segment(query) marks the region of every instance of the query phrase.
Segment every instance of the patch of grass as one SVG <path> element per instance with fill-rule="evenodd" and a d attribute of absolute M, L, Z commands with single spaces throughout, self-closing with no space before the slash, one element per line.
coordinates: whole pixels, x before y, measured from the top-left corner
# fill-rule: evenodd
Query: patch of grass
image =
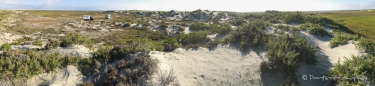
<path fill-rule="evenodd" d="M 10 44 L 6 43 L 2 45 L 1 48 L 3 50 L 10 50 L 11 48 Z"/>
<path fill-rule="evenodd" d="M 18 42 L 14 42 L 9 45 L 21 45 L 21 41 L 19 40 L 16 41 Z"/>
<path fill-rule="evenodd" d="M 337 12 L 333 12 L 318 14 L 321 16 L 327 17 L 328 18 L 341 25 L 346 27 L 350 30 L 360 35 L 368 38 L 375 39 L 375 28 L 373 22 L 375 22 L 375 14 L 374 12 L 360 11 L 341 11 Z"/>
<path fill-rule="evenodd" d="M 335 65 L 328 75 L 331 77 L 341 77 L 352 78 L 356 78 L 356 80 L 352 79 L 337 79 L 332 81 L 340 85 L 351 86 L 357 85 L 362 86 L 375 83 L 375 57 L 371 55 L 369 56 L 352 56 L 350 57 L 345 59 L 345 62 L 341 63 L 340 62 L 340 61 Z"/>
<path fill-rule="evenodd" d="M 44 44 L 39 40 L 37 40 L 33 42 L 33 45 L 42 46 Z"/>
<path fill-rule="evenodd" d="M 43 48 L 48 50 L 49 49 L 53 49 L 60 46 L 60 42 L 57 40 L 55 40 L 49 39 L 45 47 Z"/>

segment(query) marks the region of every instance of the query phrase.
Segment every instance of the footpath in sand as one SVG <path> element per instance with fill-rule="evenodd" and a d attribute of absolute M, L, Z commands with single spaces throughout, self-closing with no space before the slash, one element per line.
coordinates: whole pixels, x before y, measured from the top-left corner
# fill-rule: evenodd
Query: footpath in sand
<path fill-rule="evenodd" d="M 301 32 L 300 36 L 306 37 L 307 41 L 311 44 L 316 47 L 316 54 L 318 58 L 318 61 L 316 65 L 311 65 L 311 66 L 304 63 L 301 63 L 299 68 L 296 74 L 301 85 L 306 86 L 329 86 L 330 84 L 330 80 L 316 79 L 312 79 L 312 77 L 322 77 L 327 73 L 329 73 L 330 68 L 332 68 L 340 59 L 340 63 L 342 63 L 345 61 L 345 57 L 349 57 L 352 55 L 356 55 L 354 56 L 361 55 L 365 55 L 365 53 L 361 53 L 356 47 L 356 45 L 355 45 L 350 42 L 348 44 L 337 46 L 339 47 L 331 48 L 330 49 L 329 44 L 330 40 L 334 37 L 327 36 L 323 36 L 323 37 L 310 34 L 307 32 Z M 306 80 L 301 79 L 303 76 L 307 76 Z M 330 28 L 325 28 L 329 30 L 330 32 Z"/>
<path fill-rule="evenodd" d="M 218 45 L 218 47 L 212 51 L 206 48 L 199 48 L 195 50 L 191 49 L 187 50 L 180 48 L 177 49 L 172 52 L 165 52 L 153 51 L 149 54 L 154 58 L 159 59 L 159 68 L 162 70 L 168 70 L 172 68 L 176 75 L 178 80 L 182 86 L 227 86 L 234 85 L 232 86 L 255 85 L 262 85 L 261 78 L 259 70 L 259 66 L 261 62 L 265 59 L 265 53 L 258 50 L 257 51 L 251 50 L 248 54 L 244 55 L 237 49 L 232 48 L 228 45 Z"/>

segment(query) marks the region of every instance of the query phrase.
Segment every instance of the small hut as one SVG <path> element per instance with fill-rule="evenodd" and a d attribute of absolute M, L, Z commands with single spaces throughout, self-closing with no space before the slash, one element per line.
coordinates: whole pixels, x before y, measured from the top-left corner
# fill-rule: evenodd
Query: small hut
<path fill-rule="evenodd" d="M 110 19 L 110 17 L 111 19 L 110 14 L 106 14 L 105 17 L 106 19 Z"/>

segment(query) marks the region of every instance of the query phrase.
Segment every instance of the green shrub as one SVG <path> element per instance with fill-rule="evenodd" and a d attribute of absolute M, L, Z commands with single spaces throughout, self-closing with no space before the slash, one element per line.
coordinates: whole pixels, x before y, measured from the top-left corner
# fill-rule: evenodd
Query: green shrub
<path fill-rule="evenodd" d="M 164 50 L 162 51 L 172 51 L 176 49 L 177 47 L 178 49 L 178 42 L 175 38 L 172 38 L 168 39 L 163 42 L 164 44 L 163 43 L 164 47 Z"/>
<path fill-rule="evenodd" d="M 168 27 L 167 25 L 163 24 L 159 26 L 160 28 L 164 29 Z"/>
<path fill-rule="evenodd" d="M 239 26 L 244 23 L 245 23 L 247 22 L 243 20 L 245 19 L 240 18 L 236 18 L 238 19 L 235 19 L 232 21 L 230 23 L 235 26 Z"/>
<path fill-rule="evenodd" d="M 44 44 L 39 40 L 37 40 L 33 42 L 33 44 L 38 46 L 42 46 Z"/>
<path fill-rule="evenodd" d="M 370 81 L 371 84 L 375 83 L 375 57 L 371 55 L 369 56 L 352 56 L 346 59 L 343 63 L 340 63 L 340 61 L 337 63 L 335 65 L 328 75 L 331 77 L 340 77 L 351 78 L 355 78 L 358 80 L 350 79 L 338 79 L 332 81 L 335 82 L 339 84 L 339 85 L 352 86 L 357 85 L 362 86 L 370 84 L 366 82 Z M 368 78 L 365 80 L 361 80 L 365 78 Z"/>
<path fill-rule="evenodd" d="M 229 24 L 219 25 L 213 24 L 215 25 L 211 25 L 211 32 L 220 33 L 218 34 L 222 35 L 226 34 L 232 31 L 232 29 L 230 25 Z"/>
<path fill-rule="evenodd" d="M 84 44 L 89 42 L 91 41 L 87 38 L 79 35 L 80 34 L 74 33 L 70 33 L 64 38 L 63 38 L 62 42 L 60 44 L 61 47 L 67 47 L 74 44 Z"/>
<path fill-rule="evenodd" d="M 306 30 L 307 29 L 310 34 L 318 35 L 323 36 L 328 35 L 332 35 L 330 34 L 326 31 L 322 25 L 315 24 L 311 23 L 304 23 L 306 24 L 302 24 L 300 27 L 301 30 Z"/>
<path fill-rule="evenodd" d="M 261 21 L 257 20 L 259 21 L 254 21 L 244 24 L 243 24 L 240 26 L 230 34 L 229 35 L 229 36 L 224 39 L 224 43 L 240 43 L 241 47 L 241 49 L 244 49 L 251 45 L 258 46 L 256 45 L 261 45 L 265 43 L 267 38 L 267 34 L 263 32 L 263 28 L 264 29 L 268 26 L 270 26 L 270 23 L 263 21 Z"/>
<path fill-rule="evenodd" d="M 42 74 L 40 73 L 54 72 L 59 68 L 63 67 L 67 65 L 79 65 L 77 64 L 81 62 L 79 61 L 85 61 L 80 58 L 81 57 L 71 56 L 65 56 L 68 57 L 73 57 L 76 59 L 72 60 L 65 60 L 68 58 L 66 58 L 59 53 L 55 52 L 49 53 L 41 52 L 37 52 L 34 50 L 23 50 L 19 51 L 13 51 L 5 52 L 0 55 L 0 64 L 1 68 L 0 69 L 0 73 L 1 79 L 4 79 L 4 77 L 8 77 L 12 80 L 19 80 L 23 81 L 34 76 L 35 75 Z"/>
<path fill-rule="evenodd" d="M 356 41 L 357 40 L 359 39 L 359 35 L 353 35 L 348 33 L 342 32 L 335 32 L 334 37 L 334 38 L 330 40 L 330 44 L 329 45 L 331 48 L 336 47 L 339 45 L 343 45 L 347 43 L 347 41 L 352 40 Z"/>
<path fill-rule="evenodd" d="M 194 24 L 190 25 L 189 29 L 192 30 L 196 31 L 203 30 L 207 30 L 211 27 L 209 25 L 203 22 L 199 22 L 195 23 L 192 23 Z"/>
<path fill-rule="evenodd" d="M 195 44 L 208 42 L 210 39 L 206 36 L 211 32 L 207 31 L 197 31 L 199 32 L 194 32 L 187 34 L 180 35 L 178 38 L 181 39 L 182 45 L 186 45 Z"/>
<path fill-rule="evenodd" d="M 60 42 L 56 40 L 49 39 L 49 41 L 44 48 L 45 49 L 49 50 L 47 49 L 53 49 L 60 46 Z"/>
<path fill-rule="evenodd" d="M 11 48 L 10 44 L 6 43 L 1 46 L 2 50 L 10 50 Z"/>
<path fill-rule="evenodd" d="M 106 45 L 107 46 L 102 46 L 96 51 L 92 53 L 94 54 L 92 54 L 94 59 L 101 60 L 105 60 L 110 59 L 110 52 L 112 48 L 110 46 Z"/>
<path fill-rule="evenodd" d="M 357 46 L 359 49 L 366 50 L 364 51 L 371 55 L 375 55 L 375 41 L 371 39 L 365 38 L 361 38 L 358 40 Z"/>

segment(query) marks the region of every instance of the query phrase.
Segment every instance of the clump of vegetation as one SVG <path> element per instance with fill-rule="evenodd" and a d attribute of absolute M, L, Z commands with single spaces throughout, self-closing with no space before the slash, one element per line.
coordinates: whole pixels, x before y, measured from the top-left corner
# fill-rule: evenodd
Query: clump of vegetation
<path fill-rule="evenodd" d="M 315 24 L 311 23 L 304 23 L 306 24 L 302 24 L 300 27 L 301 30 L 306 30 L 307 29 L 310 34 L 318 35 L 323 36 L 328 35 L 332 35 L 330 34 L 326 31 L 322 25 Z"/>
<path fill-rule="evenodd" d="M 21 41 L 19 40 L 16 42 L 14 42 L 9 45 L 21 45 Z"/>
<path fill-rule="evenodd" d="M 277 25 L 273 25 L 274 27 L 285 31 L 290 29 L 292 27 L 285 25 L 279 24 Z"/>
<path fill-rule="evenodd" d="M 232 29 L 230 25 L 229 24 L 219 25 L 213 24 L 215 25 L 211 25 L 211 32 L 214 32 L 219 34 L 222 35 L 226 34 L 232 31 Z"/>
<path fill-rule="evenodd" d="M 182 40 L 181 41 L 182 45 L 188 45 L 202 43 L 208 42 L 210 39 L 206 36 L 211 32 L 207 31 L 197 31 L 199 32 L 194 32 L 187 34 L 180 35 L 178 38 Z"/>
<path fill-rule="evenodd" d="M 209 25 L 203 22 L 198 22 L 196 23 L 192 23 L 194 24 L 190 25 L 189 29 L 191 30 L 198 31 L 203 30 L 207 30 L 211 27 Z"/>
<path fill-rule="evenodd" d="M 20 51 L 11 51 L 5 52 L 0 55 L 0 66 L 2 66 L 2 68 L 0 68 L 0 76 L 3 77 L 7 77 L 11 79 L 20 80 L 26 80 L 31 77 L 35 75 L 48 72 L 52 72 L 56 71 L 56 69 L 63 67 L 67 65 L 78 65 L 84 60 L 79 60 L 82 58 L 75 56 L 61 56 L 63 55 L 56 52 L 50 53 L 41 52 L 37 52 L 34 50 L 22 50 Z M 65 60 L 69 57 L 73 57 L 77 59 L 74 60 Z"/>
<path fill-rule="evenodd" d="M 10 50 L 11 49 L 11 45 L 7 43 L 6 43 L 2 45 L 1 48 L 3 50 Z"/>
<path fill-rule="evenodd" d="M 60 46 L 60 42 L 57 40 L 55 40 L 49 39 L 45 47 L 43 48 L 48 50 L 49 49 L 53 49 Z"/>
<path fill-rule="evenodd" d="M 250 46 L 250 45 L 254 45 L 255 46 L 260 45 L 265 43 L 267 38 L 267 34 L 263 32 L 263 29 L 270 25 L 271 24 L 264 21 L 253 21 L 248 23 L 247 23 L 240 26 L 230 34 L 229 35 L 228 37 L 224 39 L 224 43 L 240 43 L 241 49 L 244 49 Z"/>
<path fill-rule="evenodd" d="M 37 40 L 33 42 L 33 44 L 38 46 L 42 46 L 44 44 L 39 40 Z"/>
<path fill-rule="evenodd" d="M 159 26 L 161 29 L 164 29 L 168 27 L 166 24 L 163 24 Z"/>
<path fill-rule="evenodd" d="M 62 42 L 60 44 L 61 47 L 67 47 L 74 44 L 84 44 L 91 49 L 93 48 L 93 40 L 91 40 L 87 38 L 76 33 L 70 33 L 64 38 L 63 38 Z"/>
<path fill-rule="evenodd" d="M 285 34 L 282 36 L 277 36 L 271 37 L 269 38 L 267 44 L 266 42 L 267 56 L 269 62 L 262 62 L 260 66 L 260 71 L 263 73 L 280 73 L 280 71 L 282 71 L 288 74 L 284 75 L 288 78 L 286 83 L 291 84 L 298 84 L 297 77 L 295 74 L 297 71 L 300 62 L 306 62 L 307 64 L 314 65 L 317 63 L 317 58 L 315 55 L 315 48 L 308 43 L 306 39 L 297 35 L 291 35 Z"/>
<path fill-rule="evenodd" d="M 235 19 L 232 21 L 230 23 L 235 26 L 239 26 L 244 23 L 246 23 L 246 21 L 245 20 L 241 18 L 236 18 L 238 19 Z"/>
<path fill-rule="evenodd" d="M 375 56 L 369 55 L 371 56 L 352 56 L 348 58 L 346 58 L 345 62 L 341 63 L 340 62 L 340 61 L 335 65 L 328 75 L 331 77 L 339 77 L 352 78 L 356 78 L 354 79 L 337 79 L 333 80 L 333 82 L 338 84 L 341 85 L 349 86 L 358 85 L 362 86 L 367 85 L 371 83 L 374 84 L 375 82 Z"/>
<path fill-rule="evenodd" d="M 371 55 L 374 55 L 375 57 L 375 41 L 371 39 L 365 38 L 360 38 L 358 41 L 357 46 L 358 48 L 363 50 L 367 53 Z"/>
<path fill-rule="evenodd" d="M 347 41 L 352 40 L 356 41 L 357 40 L 359 39 L 359 35 L 353 35 L 348 33 L 342 32 L 335 32 L 334 34 L 334 38 L 330 40 L 330 44 L 329 45 L 331 48 L 336 47 L 339 45 L 343 45 L 347 43 Z"/>
<path fill-rule="evenodd" d="M 179 45 L 177 40 L 175 38 L 172 38 L 168 39 L 163 42 L 164 44 L 163 43 L 164 47 L 164 50 L 162 51 L 172 51 L 176 49 L 177 47 L 178 49 L 178 45 Z"/>

